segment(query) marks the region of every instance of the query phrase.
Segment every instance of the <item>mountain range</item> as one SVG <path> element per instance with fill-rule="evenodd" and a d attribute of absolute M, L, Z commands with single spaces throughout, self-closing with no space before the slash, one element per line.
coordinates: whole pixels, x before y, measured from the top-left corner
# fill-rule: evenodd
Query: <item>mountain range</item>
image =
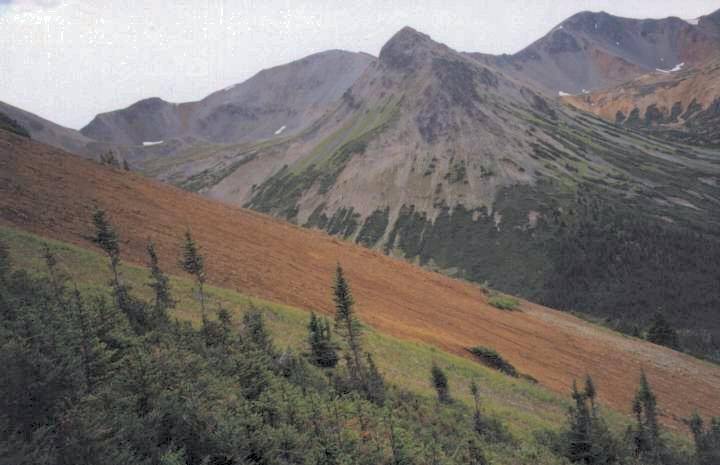
<path fill-rule="evenodd" d="M 382 48 L 377 58 L 361 53 L 329 51 L 263 71 L 247 81 L 212 94 L 200 101 L 175 104 L 154 97 L 98 116 L 79 132 L 63 128 L 5 104 L 0 109 L 37 139 L 93 159 L 110 149 L 142 173 L 229 204 L 246 207 L 304 226 L 317 229 L 453 276 L 477 282 L 489 281 L 496 288 L 568 310 L 582 311 L 628 333 L 646 325 L 657 311 L 682 330 L 693 350 L 711 357 L 720 357 L 720 329 L 717 261 L 720 257 L 720 155 L 717 150 L 719 11 L 696 19 L 637 20 L 590 12 L 578 13 L 517 54 L 497 56 L 456 51 L 411 28 L 400 29 Z"/>

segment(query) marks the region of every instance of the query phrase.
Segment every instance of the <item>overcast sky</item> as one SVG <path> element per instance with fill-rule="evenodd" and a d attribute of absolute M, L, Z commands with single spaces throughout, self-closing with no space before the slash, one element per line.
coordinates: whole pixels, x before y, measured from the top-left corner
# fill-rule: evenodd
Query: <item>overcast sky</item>
<path fill-rule="evenodd" d="M 246 79 L 261 69 L 295 60 L 312 53 L 333 48 L 377 54 L 384 42 L 405 24 L 415 28 L 458 50 L 494 53 L 513 53 L 534 41 L 564 19 L 580 10 L 605 11 L 618 15 L 639 18 L 677 16 L 690 19 L 720 9 L 718 0 L 363 0 L 9 0 L 0 0 L 0 99 L 71 128 L 82 128 L 99 112 L 122 108 L 142 98 L 157 96 L 176 102 L 199 99 L 214 91 Z"/>

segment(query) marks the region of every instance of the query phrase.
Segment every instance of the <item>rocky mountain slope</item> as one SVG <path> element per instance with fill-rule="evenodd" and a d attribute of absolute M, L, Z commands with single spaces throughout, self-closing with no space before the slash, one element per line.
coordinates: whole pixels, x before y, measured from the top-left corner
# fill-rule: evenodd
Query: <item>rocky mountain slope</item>
<path fill-rule="evenodd" d="M 495 309 L 480 288 L 328 236 L 319 232 L 300 228 L 254 212 L 222 204 L 146 178 L 75 157 L 40 143 L 0 130 L 0 224 L 97 250 L 88 237 L 93 227 L 89 218 L 95 205 L 107 210 L 122 238 L 123 260 L 145 266 L 147 240 L 154 241 L 164 269 L 172 273 L 182 272 L 173 257 L 178 251 L 183 232 L 190 227 L 207 260 L 209 283 L 303 309 L 332 313 L 327 276 L 331 276 L 338 260 L 344 265 L 358 303 L 357 310 L 363 321 L 381 331 L 408 340 L 425 342 L 463 357 L 470 357 L 465 348 L 480 345 L 493 347 L 521 371 L 536 378 L 541 386 L 566 395 L 571 382 L 590 373 L 602 387 L 600 401 L 613 408 L 629 413 L 639 368 L 643 366 L 663 407 L 661 421 L 682 431 L 687 431 L 680 418 L 689 416 L 696 407 L 706 415 L 720 415 L 720 368 L 636 338 L 623 337 L 569 315 L 523 301 L 516 312 Z"/>
<path fill-rule="evenodd" d="M 567 102 L 586 111 L 592 112 L 605 119 L 620 124 L 650 131 L 657 135 L 702 145 L 720 146 L 720 59 L 715 59 L 704 65 L 672 72 L 657 71 L 632 80 L 617 87 L 584 95 L 563 97 Z"/>
<path fill-rule="evenodd" d="M 581 12 L 564 21 L 543 37 L 516 54 L 495 56 L 476 53 L 470 55 L 483 62 L 497 67 L 509 75 L 537 84 L 552 93 L 578 94 L 615 86 L 638 76 L 658 69 L 667 70 L 706 63 L 710 59 L 720 55 L 720 10 L 693 20 L 685 20 L 675 17 L 660 19 L 633 19 L 614 16 L 604 12 Z"/>
<path fill-rule="evenodd" d="M 496 287 L 565 308 L 588 311 L 610 318 L 628 330 L 646 324 L 652 316 L 646 305 L 650 301 L 684 329 L 720 331 L 720 322 L 712 315 L 717 301 L 714 260 L 720 252 L 716 239 L 720 226 L 720 154 L 712 149 L 680 145 L 622 128 L 542 96 L 539 91 L 407 27 L 385 44 L 378 58 L 346 93 L 336 107 L 308 128 L 295 135 L 254 144 L 238 144 L 184 152 L 181 156 L 147 167 L 160 178 L 223 201 L 246 206 L 309 227 L 318 228 L 350 240 L 473 281 L 489 280 Z M 640 276 L 673 282 L 662 291 L 635 282 Z M 670 292 L 674 289 L 692 289 L 688 280 L 707 286 L 707 293 Z M 717 336 L 694 334 L 712 354 Z M 682 263 L 683 274 L 668 273 L 665 261 Z M 607 256 L 625 257 L 608 271 Z M 697 249 L 679 251 L 690 239 Z M 610 228 L 617 237 L 612 240 L 604 228 Z M 584 255 L 585 265 L 574 263 Z M 569 273 L 577 265 L 583 272 Z M 588 244 L 603 244 L 588 250 Z M 634 247 L 643 253 L 628 252 Z"/>
<path fill-rule="evenodd" d="M 168 143 L 172 139 L 182 139 L 184 144 L 223 143 L 266 139 L 276 135 L 297 133 L 319 117 L 347 90 L 373 59 L 369 54 L 331 50 L 306 57 L 288 64 L 264 70 L 244 82 L 216 92 L 199 101 L 176 104 L 167 102 L 159 98 L 149 98 L 136 103 L 127 108 L 98 115 L 80 131 L 86 136 L 97 140 L 119 144 L 135 145 Z"/>

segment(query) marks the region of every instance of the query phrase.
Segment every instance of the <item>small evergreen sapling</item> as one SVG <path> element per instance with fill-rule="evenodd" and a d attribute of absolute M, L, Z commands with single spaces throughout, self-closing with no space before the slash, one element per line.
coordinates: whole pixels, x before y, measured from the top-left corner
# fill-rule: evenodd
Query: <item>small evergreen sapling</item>
<path fill-rule="evenodd" d="M 204 289 L 204 285 L 206 281 L 206 277 L 204 261 L 204 257 L 200 254 L 199 249 L 192 236 L 191 230 L 187 229 L 184 235 L 184 240 L 182 246 L 181 259 L 179 264 L 184 271 L 193 276 L 197 285 L 200 299 L 200 303 L 203 322 L 207 320 Z"/>
<path fill-rule="evenodd" d="M 159 260 L 154 245 L 151 241 L 146 248 L 149 260 L 148 266 L 150 274 L 150 283 L 147 285 L 154 291 L 154 299 L 153 306 L 155 323 L 159 324 L 165 324 L 169 321 L 168 311 L 174 308 L 176 304 L 170 293 L 169 279 L 163 272 L 159 266 Z"/>
<path fill-rule="evenodd" d="M 447 378 L 444 372 L 438 365 L 434 363 L 431 369 L 431 383 L 433 387 L 436 391 L 438 399 L 441 403 L 445 403 L 450 402 L 451 398 L 450 396 L 449 385 Z"/>

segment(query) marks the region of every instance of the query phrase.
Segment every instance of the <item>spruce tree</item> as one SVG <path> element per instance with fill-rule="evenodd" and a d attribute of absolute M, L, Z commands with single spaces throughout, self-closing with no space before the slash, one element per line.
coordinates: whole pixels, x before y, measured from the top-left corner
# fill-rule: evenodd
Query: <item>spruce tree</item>
<path fill-rule="evenodd" d="M 184 241 L 182 245 L 182 252 L 181 259 L 179 263 L 184 271 L 193 276 L 197 285 L 200 298 L 200 303 L 203 322 L 207 320 L 205 301 L 204 286 L 206 278 L 204 262 L 204 258 L 200 253 L 198 247 L 193 239 L 191 231 L 187 229 L 184 235 Z"/>
<path fill-rule="evenodd" d="M 591 454 L 592 450 L 591 427 L 591 415 L 586 401 L 587 397 L 585 393 L 578 390 L 577 383 L 573 381 L 571 396 L 574 402 L 574 406 L 569 409 L 569 430 L 566 456 L 572 462 L 580 462 L 588 464 L 592 463 Z"/>
<path fill-rule="evenodd" d="M 255 347 L 264 353 L 271 356 L 275 356 L 275 349 L 269 332 L 266 327 L 262 313 L 252 302 L 249 309 L 243 315 L 242 321 L 244 332 L 243 334 L 248 342 L 252 343 Z"/>
<path fill-rule="evenodd" d="M 110 267 L 113 274 L 113 286 L 118 290 L 121 286 L 119 273 L 120 257 L 119 237 L 113 228 L 107 215 L 103 209 L 96 209 L 93 214 L 92 218 L 95 229 L 95 235 L 93 239 L 94 243 L 99 246 L 108 257 L 110 261 Z"/>
<path fill-rule="evenodd" d="M 53 253 L 49 246 L 45 245 L 43 253 L 43 258 L 47 267 L 50 285 L 56 302 L 63 310 L 67 310 L 67 303 L 65 297 L 66 289 L 65 284 L 66 280 L 66 276 L 61 273 L 57 269 L 57 258 Z"/>
<path fill-rule="evenodd" d="M 140 334 L 146 331 L 148 322 L 147 318 L 145 302 L 130 295 L 131 288 L 122 282 L 120 272 L 120 255 L 119 238 L 113 227 L 105 211 L 101 209 L 96 209 L 92 217 L 95 228 L 95 235 L 92 241 L 98 245 L 109 258 L 112 275 L 111 285 L 113 289 L 113 294 L 117 306 L 127 317 L 135 331 Z"/>
<path fill-rule="evenodd" d="M 365 385 L 364 367 L 362 361 L 362 348 L 361 343 L 362 329 L 353 309 L 354 301 L 350 291 L 349 285 L 345 278 L 343 269 L 338 262 L 336 269 L 336 274 L 334 286 L 334 301 L 336 310 L 335 323 L 336 330 L 345 341 L 348 352 L 348 370 L 352 383 L 356 384 L 357 388 Z"/>
<path fill-rule="evenodd" d="M 586 378 L 584 387 L 582 391 L 578 390 L 577 383 L 573 380 L 572 393 L 574 404 L 568 411 L 568 425 L 565 433 L 566 445 L 565 455 L 572 463 L 582 463 L 588 465 L 601 465 L 616 463 L 620 454 L 617 442 L 610 432 L 606 424 L 599 414 L 595 401 L 597 392 L 592 378 L 588 374 Z"/>
<path fill-rule="evenodd" d="M 709 427 L 705 429 L 703 420 L 700 416 L 696 410 L 688 423 L 693 436 L 695 447 L 695 454 L 697 465 L 715 465 L 720 464 L 720 417 L 713 418 L 710 423 Z"/>
<path fill-rule="evenodd" d="M 150 272 L 150 283 L 147 285 L 154 291 L 154 298 L 153 307 L 155 323 L 162 325 L 168 323 L 168 311 L 176 306 L 176 302 L 172 297 L 170 293 L 169 279 L 163 272 L 159 266 L 159 261 L 154 245 L 151 241 L 146 248 L 149 259 L 148 267 Z"/>
<path fill-rule="evenodd" d="M 663 451 L 663 445 L 660 436 L 659 424 L 657 418 L 657 400 L 650 386 L 644 371 L 641 371 L 640 384 L 633 403 L 633 411 L 636 417 L 636 424 L 633 433 L 633 443 L 636 456 L 650 463 L 658 463 Z"/>
<path fill-rule="evenodd" d="M 478 386 L 474 380 L 470 383 L 470 392 L 473 398 L 474 403 L 473 424 L 473 430 L 479 434 L 483 434 L 485 428 L 485 423 L 482 416 L 480 394 Z"/>
<path fill-rule="evenodd" d="M 654 317 L 652 323 L 647 332 L 646 339 L 650 342 L 678 350 L 680 347 L 678 334 L 662 314 L 658 313 Z"/>
<path fill-rule="evenodd" d="M 336 348 L 332 340 L 330 325 L 325 318 L 318 318 L 313 311 L 308 326 L 309 333 L 308 342 L 310 349 L 309 357 L 311 362 L 316 365 L 325 368 L 332 368 L 337 364 L 339 359 L 337 353 Z"/>
<path fill-rule="evenodd" d="M 366 391 L 368 399 L 370 400 L 378 405 L 383 405 L 385 401 L 385 382 L 370 353 L 366 353 L 367 371 L 367 386 Z"/>
<path fill-rule="evenodd" d="M 444 372 L 437 364 L 433 363 L 431 370 L 431 383 L 433 387 L 436 391 L 439 402 L 446 403 L 450 401 L 450 397 L 449 386 L 447 378 Z"/>

